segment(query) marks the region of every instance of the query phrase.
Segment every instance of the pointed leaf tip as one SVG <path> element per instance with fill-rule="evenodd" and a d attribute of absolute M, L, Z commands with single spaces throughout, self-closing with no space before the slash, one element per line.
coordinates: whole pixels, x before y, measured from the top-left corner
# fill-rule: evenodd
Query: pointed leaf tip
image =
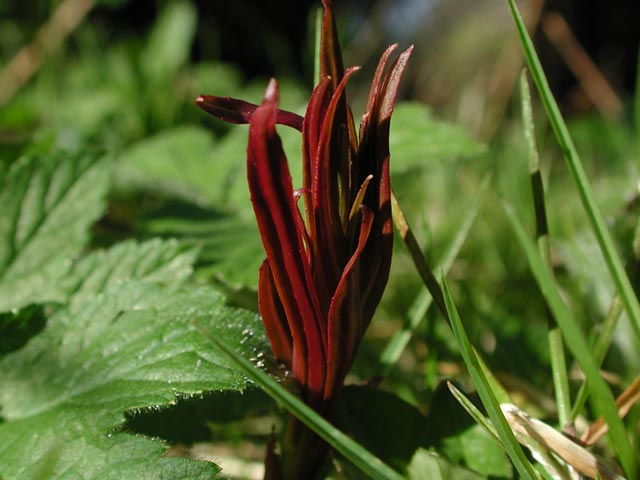
<path fill-rule="evenodd" d="M 195 103 L 199 108 L 223 121 L 234 124 L 245 124 L 250 123 L 253 115 L 258 106 L 254 104 L 242 100 L 229 97 L 220 97 L 209 95 L 200 95 L 195 99 Z M 276 123 L 289 126 L 301 132 L 303 117 L 295 113 L 278 109 L 276 113 Z M 278 103 L 277 83 L 273 79 L 267 88 L 265 96 L 271 103 Z"/>
<path fill-rule="evenodd" d="M 278 103 L 279 99 L 278 85 L 275 78 L 271 78 L 268 84 L 267 88 L 265 92 L 264 99 L 266 101 Z"/>

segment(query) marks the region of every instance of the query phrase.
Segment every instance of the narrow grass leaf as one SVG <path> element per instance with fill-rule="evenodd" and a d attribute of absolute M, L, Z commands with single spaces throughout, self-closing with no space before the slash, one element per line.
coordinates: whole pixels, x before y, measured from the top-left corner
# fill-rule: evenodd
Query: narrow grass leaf
<path fill-rule="evenodd" d="M 591 343 L 591 351 L 594 359 L 599 367 L 604 360 L 613 339 L 613 335 L 619 319 L 623 310 L 623 306 L 618 296 L 615 296 L 610 307 L 606 318 L 594 339 Z M 576 394 L 570 417 L 572 422 L 576 419 L 588 397 L 589 392 L 585 380 Z"/>
<path fill-rule="evenodd" d="M 474 346 L 473 348 L 477 359 L 484 375 L 490 387 L 492 392 L 499 404 L 506 403 L 513 403 L 513 399 L 509 395 L 505 388 L 501 384 L 489 369 L 484 360 L 477 352 Z"/>
<path fill-rule="evenodd" d="M 444 299 L 451 325 L 462 355 L 474 384 L 492 422 L 504 446 L 507 453 L 520 475 L 524 478 L 535 479 L 537 475 L 533 467 L 525 455 L 502 412 L 498 401 L 492 390 L 490 382 L 487 377 L 469 340 L 454 303 L 445 278 L 442 278 Z"/>
<path fill-rule="evenodd" d="M 527 145 L 529 157 L 529 171 L 532 172 L 539 171 L 539 154 L 536 143 L 535 136 L 535 130 L 533 120 L 532 104 L 529 85 L 527 79 L 526 70 L 522 70 L 520 78 L 520 89 L 521 101 L 522 117 L 524 134 Z"/>
<path fill-rule="evenodd" d="M 540 252 L 551 274 L 552 272 L 548 225 L 543 182 L 539 166 L 539 155 L 536 142 L 530 91 L 526 71 L 522 71 L 520 79 L 522 118 L 524 133 L 529 153 L 529 168 L 536 222 L 537 239 Z M 552 377 L 560 425 L 564 426 L 570 421 L 571 403 L 562 335 L 551 314 L 547 311 L 548 322 L 549 326 L 548 339 L 551 361 Z"/>
<path fill-rule="evenodd" d="M 498 433 L 494 427 L 467 397 L 456 387 L 451 382 L 447 382 L 448 387 L 454 397 L 473 419 L 504 449 L 506 449 Z"/>
<path fill-rule="evenodd" d="M 567 164 L 575 183 L 586 213 L 603 255 L 606 264 L 622 300 L 636 335 L 640 340 L 640 304 L 634 292 L 621 260 L 616 250 L 611 234 L 607 229 L 604 219 L 596 202 L 580 159 L 550 88 L 529 34 L 514 0 L 507 0 L 513 16 L 525 56 L 538 91 L 557 140 L 563 152 Z"/>
<path fill-rule="evenodd" d="M 405 245 L 410 254 L 415 267 L 424 284 L 435 301 L 438 308 L 448 322 L 446 306 L 442 294 L 442 290 L 431 268 L 424 257 L 422 250 L 405 217 L 395 193 L 392 190 L 391 199 L 393 214 L 393 222 Z"/>
<path fill-rule="evenodd" d="M 619 417 L 613 396 L 605 381 L 600 375 L 598 366 L 590 351 L 587 343 L 580 329 L 568 308 L 561 298 L 554 281 L 538 252 L 534 243 L 529 237 L 522 224 L 511 207 L 505 204 L 504 207 L 514 232 L 527 257 L 530 268 L 547 303 L 562 332 L 568 347 L 584 372 L 591 395 L 598 409 L 609 425 L 609 437 L 612 446 L 616 451 L 625 471 L 629 478 L 638 478 L 638 460 L 628 439 L 622 422 Z"/>
<path fill-rule="evenodd" d="M 242 371 L 271 397 L 279 403 L 361 470 L 375 480 L 400 480 L 404 478 L 379 459 L 328 422 L 300 400 L 285 389 L 267 374 L 255 366 L 241 355 L 210 334 L 206 329 L 194 322 L 193 326 L 198 330 L 217 348 L 228 356 Z"/>

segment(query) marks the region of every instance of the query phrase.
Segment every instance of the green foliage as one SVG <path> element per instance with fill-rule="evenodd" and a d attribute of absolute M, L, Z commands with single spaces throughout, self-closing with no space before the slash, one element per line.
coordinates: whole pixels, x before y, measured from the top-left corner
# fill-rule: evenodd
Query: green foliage
<path fill-rule="evenodd" d="M 137 252 L 165 258 L 146 272 L 138 271 L 140 278 L 124 280 L 113 275 L 104 282 L 99 296 L 89 295 L 88 288 L 83 288 L 73 306 L 59 310 L 49 318 L 45 329 L 25 347 L 5 357 L 0 363 L 2 391 L 0 395 L 5 421 L 0 427 L 3 448 L 0 452 L 0 471 L 12 478 L 30 478 L 48 463 L 59 478 L 100 478 L 110 471 L 108 478 L 172 476 L 176 478 L 208 478 L 215 470 L 212 465 L 158 458 L 167 447 L 150 440 L 117 433 L 124 420 L 124 412 L 170 406 L 184 396 L 201 395 L 204 391 L 246 389 L 246 381 L 189 323 L 196 320 L 228 345 L 249 357 L 266 346 L 253 332 L 260 326 L 255 316 L 226 308 L 220 295 L 206 287 L 182 292 L 156 284 L 163 274 L 153 275 L 164 268 L 167 273 L 176 258 L 166 257 L 167 246 L 156 243 L 155 249 L 144 246 Z M 132 256 L 117 255 L 118 251 L 105 254 L 123 259 L 122 263 L 111 261 L 113 269 L 126 270 Z M 148 258 L 137 256 L 135 263 L 142 266 Z M 32 435 L 38 431 L 37 441 Z"/>
<path fill-rule="evenodd" d="M 443 383 L 436 390 L 427 419 L 429 440 L 429 445 L 454 465 L 463 465 L 468 469 L 488 477 L 509 478 L 513 477 L 513 469 L 500 445 L 479 425 L 474 422 L 450 393 Z"/>
<path fill-rule="evenodd" d="M 640 303 L 632 288 L 628 277 L 625 273 L 623 263 L 615 248 L 614 242 L 606 225 L 600 209 L 595 200 L 590 184 L 578 153 L 558 106 L 552 94 L 542 67 L 518 10 L 513 0 L 508 0 L 514 18 L 522 46 L 534 80 L 538 89 L 549 120 L 557 140 L 563 152 L 568 168 L 571 173 L 586 214 L 590 222 L 590 226 L 597 240 L 613 281 L 624 304 L 636 337 L 640 338 Z"/>
<path fill-rule="evenodd" d="M 145 74 L 145 78 L 154 83 L 171 77 L 187 62 L 195 33 L 197 14 L 194 6 L 190 2 L 179 1 L 169 3 L 156 21 L 148 39 L 147 43 L 140 56 L 141 65 Z"/>
<path fill-rule="evenodd" d="M 181 202 L 170 201 L 138 218 L 137 227 L 143 236 L 157 236 L 179 238 L 184 242 L 198 247 L 201 253 L 198 258 L 197 269 L 198 276 L 236 285 L 242 285 L 253 287 L 257 286 L 257 271 L 264 258 L 264 252 L 255 221 L 231 212 L 199 207 Z"/>
<path fill-rule="evenodd" d="M 264 257 L 246 184 L 247 126 L 226 126 L 201 113 L 192 103 L 198 94 L 228 95 L 259 103 L 268 80 L 245 77 L 238 67 L 211 58 L 203 49 L 194 1 L 157 3 L 157 19 L 145 30 L 110 32 L 103 9 L 73 32 L 68 45 L 46 57 L 35 77 L 0 112 L 0 478 L 7 479 L 234 478 L 233 462 L 261 463 L 271 428 L 280 429 L 281 415 L 293 411 L 332 443 L 334 468 L 327 464 L 327 478 L 388 478 L 474 480 L 484 478 L 510 479 L 536 475 L 504 423 L 496 403 L 509 394 L 527 411 L 550 424 L 556 421 L 546 307 L 561 318 L 567 352 L 566 378 L 572 415 L 591 421 L 604 412 L 613 430 L 597 450 L 623 464 L 633 477 L 638 454 L 637 405 L 625 420 L 618 420 L 612 398 L 620 392 L 597 375 L 601 364 L 624 386 L 637 376 L 640 363 L 637 321 L 620 314 L 615 292 L 622 291 L 632 312 L 635 302 L 619 267 L 623 265 L 638 296 L 640 217 L 637 188 L 637 137 L 628 122 L 583 115 L 564 123 L 538 69 L 533 72 L 542 96 L 533 98 L 530 122 L 535 125 L 549 218 L 549 249 L 554 278 L 548 278 L 522 222 L 533 222 L 525 144 L 515 98 L 496 137 L 481 141 L 451 117 L 418 101 L 398 102 L 390 127 L 392 184 L 428 265 L 444 260 L 454 331 L 434 308 L 398 235 L 389 284 L 350 376 L 331 423 L 300 405 L 284 371 L 273 363 L 257 312 L 257 270 Z M 299 79 L 278 78 L 283 108 L 303 114 L 309 92 Z M 300 133 L 279 125 L 295 188 L 301 186 Z M 4 19 L 0 43 L 3 57 L 18 48 L 20 38 Z M 197 441 L 210 447 L 218 465 L 179 453 Z M 452 376 L 460 389 L 455 399 L 444 386 Z M 132 2 L 99 1 L 110 12 Z M 589 379 L 585 386 L 573 378 L 578 364 Z M 640 124 L 640 89 L 635 96 L 635 128 Z M 538 116 L 539 99 L 549 112 L 550 121 Z M 504 216 L 503 199 L 518 213 Z M 525 40 L 527 57 L 535 65 L 532 48 Z M 559 161 L 563 152 L 569 156 L 568 170 Z"/>
<path fill-rule="evenodd" d="M 428 437 L 431 426 L 424 415 L 414 407 L 391 393 L 371 388 L 351 386 L 343 392 L 344 404 L 342 408 L 345 413 L 343 421 L 345 430 L 349 432 L 364 446 L 377 455 L 384 461 L 401 472 L 405 472 L 415 450 L 428 445 Z"/>
<path fill-rule="evenodd" d="M 241 391 L 248 387 L 245 378 L 189 324 L 194 319 L 230 346 L 249 357 L 266 348 L 256 315 L 226 307 L 222 295 L 207 287 L 184 288 L 199 252 L 174 240 L 153 239 L 143 243 L 126 241 L 106 250 L 96 250 L 77 260 L 90 239 L 89 228 L 103 212 L 109 181 L 109 162 L 99 154 L 59 152 L 49 155 L 27 157 L 14 163 L 2 182 L 2 292 L 0 376 L 0 401 L 4 421 L 0 425 L 0 473 L 8 478 L 210 478 L 219 469 L 210 463 L 163 457 L 167 445 L 121 432 L 126 412 L 142 412 L 150 408 L 165 408 L 182 399 L 212 391 Z M 54 301 L 61 305 L 37 306 Z"/>
<path fill-rule="evenodd" d="M 624 427 L 618 416 L 612 393 L 600 375 L 599 370 L 584 337 L 570 311 L 566 306 L 557 290 L 556 286 L 533 243 L 527 236 L 523 226 L 509 208 L 505 208 L 513 227 L 515 233 L 528 259 L 532 271 L 552 313 L 567 342 L 568 347 L 585 373 L 594 403 L 600 413 L 606 420 L 609 427 L 609 434 L 614 447 L 618 453 L 626 471 L 633 472 L 638 468 L 633 458 L 632 449 L 624 432 Z"/>
<path fill-rule="evenodd" d="M 196 200 L 212 196 L 215 189 L 224 184 L 224 173 L 230 166 L 224 164 L 225 158 L 220 162 L 213 161 L 212 154 L 215 140 L 207 129 L 193 126 L 185 126 L 163 131 L 136 143 L 123 152 L 118 158 L 118 179 L 120 186 L 132 188 L 152 188 Z M 229 163 L 229 156 L 225 159 Z M 215 183 L 212 179 L 218 179 Z"/>
<path fill-rule="evenodd" d="M 0 358 L 6 354 L 18 349 L 24 345 L 30 338 L 44 327 L 45 323 L 44 309 L 38 305 L 29 305 L 20 309 L 13 309 L 12 311 L 0 313 Z"/>
<path fill-rule="evenodd" d="M 60 152 L 52 156 L 25 157 L 14 164 L 3 180 L 0 189 L 0 312 L 21 307 L 33 302 L 64 301 L 65 297 L 60 281 L 70 268 L 71 260 L 78 255 L 89 239 L 89 227 L 102 213 L 108 184 L 109 166 L 105 159 L 94 153 L 69 154 Z"/>
<path fill-rule="evenodd" d="M 376 480 L 401 480 L 401 476 L 377 457 L 339 430 L 301 400 L 282 386 L 273 378 L 262 371 L 251 363 L 239 352 L 229 346 L 221 339 L 204 330 L 201 324 L 193 322 L 194 326 L 201 331 L 210 343 L 226 354 L 235 365 L 267 393 L 271 397 L 302 422 L 368 476 Z"/>
<path fill-rule="evenodd" d="M 399 471 L 412 475 L 416 468 L 414 464 L 415 454 L 422 450 L 437 451 L 441 456 L 441 462 L 450 464 L 451 469 L 455 465 L 462 465 L 468 474 L 506 478 L 511 477 L 512 471 L 504 453 L 487 434 L 476 425 L 460 407 L 445 388 L 439 388 L 431 405 L 429 414 L 425 415 L 416 408 L 391 393 L 372 388 L 350 386 L 345 389 L 343 396 L 344 402 L 340 409 L 345 413 L 340 423 L 346 431 L 350 432 L 360 443 Z"/>
<path fill-rule="evenodd" d="M 397 105 L 394 110 L 390 138 L 390 149 L 393 157 L 391 168 L 396 172 L 401 172 L 413 167 L 423 165 L 428 162 L 461 159 L 470 159 L 478 156 L 486 151 L 486 147 L 476 140 L 460 126 L 447 123 L 437 119 L 434 115 L 424 104 L 416 102 L 404 102 Z"/>
<path fill-rule="evenodd" d="M 409 466 L 409 480 L 432 480 L 430 479 L 440 480 L 450 479 L 455 480 L 479 480 L 485 477 L 454 464 L 448 462 L 437 453 L 428 451 L 421 448 L 415 453 Z"/>
<path fill-rule="evenodd" d="M 250 202 L 245 182 L 243 152 L 246 133 L 239 129 L 217 145 L 210 133 L 201 127 L 179 127 L 134 144 L 120 156 L 117 166 L 117 176 L 120 188 L 130 191 L 149 191 L 163 198 L 160 202 L 140 214 L 136 220 L 136 228 L 142 238 L 157 236 L 179 238 L 184 242 L 198 246 L 201 252 L 197 266 L 200 275 L 208 277 L 222 276 L 229 282 L 255 286 L 257 282 L 257 270 L 264 256 L 256 224 L 252 217 Z M 232 201 L 233 190 L 238 192 L 239 200 Z M 231 149 L 228 139 L 234 143 Z"/>
<path fill-rule="evenodd" d="M 193 271 L 193 265 L 197 256 L 197 251 L 174 240 L 163 241 L 159 239 L 153 239 L 143 243 L 137 243 L 133 241 L 127 241 L 114 245 L 111 249 L 94 251 L 76 263 L 63 282 L 70 299 L 72 306 L 79 304 L 107 290 L 111 286 L 134 279 L 148 283 L 167 285 L 176 290 Z"/>
<path fill-rule="evenodd" d="M 494 386 L 492 378 L 486 373 L 485 369 L 474 348 L 471 344 L 450 293 L 447 283 L 443 281 L 443 290 L 448 316 L 462 355 L 469 370 L 470 375 L 486 410 L 499 435 L 505 450 L 511 459 L 518 472 L 525 478 L 534 479 L 536 476 L 532 466 L 524 454 L 505 418 L 500 409 L 497 396 L 499 389 Z"/>

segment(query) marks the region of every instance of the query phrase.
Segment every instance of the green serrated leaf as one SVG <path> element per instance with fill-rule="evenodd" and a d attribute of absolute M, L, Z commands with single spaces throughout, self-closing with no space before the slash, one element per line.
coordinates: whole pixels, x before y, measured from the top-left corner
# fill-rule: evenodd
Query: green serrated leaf
<path fill-rule="evenodd" d="M 74 306 L 82 303 L 119 282 L 135 279 L 145 282 L 167 285 L 177 289 L 191 273 L 198 253 L 197 249 L 171 239 L 167 240 L 154 239 L 141 243 L 127 241 L 116 245 L 107 250 L 101 250 L 93 252 L 74 265 L 72 270 L 64 281 L 65 287 Z"/>
<path fill-rule="evenodd" d="M 134 144 L 123 152 L 118 159 L 116 172 L 118 185 L 125 188 L 152 189 L 166 195 L 193 201 L 205 205 L 251 211 L 245 170 L 246 156 L 247 130 L 243 125 L 233 129 L 218 142 L 206 128 L 194 126 L 180 126 L 159 132 Z"/>
<path fill-rule="evenodd" d="M 0 362 L 0 403 L 5 422 L 0 425 L 0 477 L 16 479 L 29 479 L 44 468 L 53 473 L 48 478 L 90 479 L 119 478 L 211 478 L 218 469 L 213 464 L 161 457 L 166 448 L 163 444 L 149 439 L 116 433 L 125 420 L 124 412 L 173 405 L 180 397 L 202 395 L 205 391 L 242 390 L 248 386 L 245 376 L 191 326 L 191 321 L 196 321 L 228 346 L 248 357 L 266 349 L 258 316 L 225 307 L 221 296 L 209 288 L 170 293 L 157 285 L 123 281 L 110 285 L 106 291 L 85 301 L 74 309 L 60 310 L 50 318 L 45 329 L 22 349 L 6 356 Z"/>
<path fill-rule="evenodd" d="M 247 213 L 252 216 L 249 192 L 246 180 L 246 149 L 248 130 L 246 126 L 236 126 L 220 140 L 216 141 L 206 128 L 194 126 L 181 126 L 167 129 L 134 144 L 120 155 L 116 171 L 118 184 L 124 187 L 154 189 L 168 196 L 175 196 L 202 204 Z M 294 184 L 301 186 L 301 134 L 295 130 L 287 127 L 281 127 L 278 132 L 281 137 L 290 162 L 290 168 Z"/>
<path fill-rule="evenodd" d="M 413 167 L 440 160 L 462 159 L 476 156 L 481 154 L 486 150 L 485 146 L 475 139 L 461 127 L 438 120 L 433 115 L 425 104 L 416 102 L 400 102 L 394 109 L 389 141 L 392 155 L 391 168 L 393 172 L 401 172 Z"/>
<path fill-rule="evenodd" d="M 65 300 L 59 281 L 68 271 L 72 261 L 88 241 L 90 226 L 104 211 L 104 198 L 109 184 L 109 164 L 104 157 L 89 152 L 75 153 L 60 152 L 47 157 L 25 157 L 14 164 L 0 186 L 0 312 L 21 307 L 30 303 Z"/>

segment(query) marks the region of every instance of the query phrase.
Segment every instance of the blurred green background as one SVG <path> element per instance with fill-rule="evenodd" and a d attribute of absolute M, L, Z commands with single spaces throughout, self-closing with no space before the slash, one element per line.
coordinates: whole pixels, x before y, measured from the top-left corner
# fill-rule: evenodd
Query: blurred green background
<path fill-rule="evenodd" d="M 56 1 L 32 0 L 25 2 L 0 1 L 0 62 L 5 68 L 20 48 L 33 42 L 44 24 L 64 30 L 68 21 L 80 23 L 60 45 L 47 38 L 35 53 L 47 60 L 34 70 L 35 76 L 28 84 L 32 89 L 54 76 L 57 99 L 37 99 L 43 110 L 54 116 L 50 104 L 81 96 L 81 89 L 94 91 L 93 103 L 84 102 L 84 108 L 98 117 L 109 101 L 98 79 L 110 86 L 110 95 L 128 88 L 137 98 L 142 120 L 127 120 L 128 139 L 189 118 L 190 110 L 174 105 L 174 97 L 184 99 L 199 87 L 210 93 L 232 94 L 222 79 L 215 80 L 211 64 L 222 65 L 244 82 L 275 76 L 297 82 L 307 90 L 312 86 L 314 16 L 320 2 L 304 0 L 166 2 L 149 0 L 96 0 Z M 424 101 L 456 123 L 465 123 L 486 139 L 492 138 L 503 117 L 514 86 L 511 77 L 520 65 L 511 21 L 504 2 L 497 0 L 335 0 L 348 63 L 373 69 L 379 54 L 389 43 L 416 44 L 415 58 L 402 86 L 402 97 Z M 561 44 L 566 40 L 551 39 L 553 16 L 558 13 L 622 102 L 629 102 L 635 89 L 640 7 L 634 0 L 596 2 L 527 0 L 520 3 L 527 14 L 552 88 L 567 114 L 577 115 L 589 112 L 595 105 L 563 54 Z M 38 121 L 16 107 L 3 114 L 3 146 L 17 142 L 25 124 Z M 355 98 L 364 95 L 356 86 L 365 84 L 368 77 L 364 72 L 353 79 Z M 2 76 L 2 98 L 16 80 Z M 58 6 L 66 12 L 57 22 L 49 22 Z M 175 11 L 172 18 L 158 21 L 169 7 Z M 84 78 L 80 71 L 84 66 L 84 75 L 92 73 L 98 78 Z M 134 93 L 133 81 L 143 82 Z M 608 107 L 618 115 L 620 106 Z M 160 87 L 173 86 L 172 93 Z"/>
<path fill-rule="evenodd" d="M 73 0 L 12 2 L 0 0 L 0 174 L 22 154 L 89 148 L 103 149 L 113 156 L 115 166 L 108 210 L 94 229 L 92 247 L 107 246 L 125 238 L 174 237 L 201 247 L 196 278 L 217 284 L 239 305 L 254 309 L 257 267 L 264 256 L 252 215 L 244 174 L 245 128 L 225 125 L 194 107 L 198 94 L 227 95 L 258 103 L 270 76 L 278 77 L 283 108 L 302 113 L 312 88 L 315 17 L 319 3 L 306 0 L 230 1 Z M 492 173 L 492 186 L 471 232 L 449 275 L 460 312 L 474 341 L 503 382 L 552 416 L 545 307 L 498 202 L 504 196 L 534 225 L 517 81 L 524 64 L 507 5 L 503 0 L 409 0 L 335 1 L 346 64 L 364 66 L 348 86 L 355 117 L 359 118 L 377 57 L 389 43 L 417 46 L 401 88 L 399 104 L 392 125 L 393 185 L 429 261 L 434 265 L 453 240 L 487 173 Z M 521 3 L 555 94 L 566 117 L 597 196 L 637 286 L 638 260 L 631 247 L 640 209 L 639 112 L 637 80 L 640 4 L 637 0 L 598 2 L 528 0 Z M 587 331 L 594 335 L 611 302 L 613 289 L 562 158 L 534 94 L 534 110 L 549 208 L 554 267 L 567 301 Z M 430 311 L 400 362 L 383 385 L 427 412 L 442 378 L 460 375 L 462 368 L 453 337 L 437 314 Z M 390 284 L 355 365 L 354 379 L 368 379 L 378 373 L 377 358 L 391 333 L 401 327 L 422 285 L 401 243 L 397 242 Z M 639 369 L 638 347 L 623 320 L 604 368 L 615 372 L 619 387 Z M 299 175 L 299 135 L 280 128 L 294 175 Z"/>

